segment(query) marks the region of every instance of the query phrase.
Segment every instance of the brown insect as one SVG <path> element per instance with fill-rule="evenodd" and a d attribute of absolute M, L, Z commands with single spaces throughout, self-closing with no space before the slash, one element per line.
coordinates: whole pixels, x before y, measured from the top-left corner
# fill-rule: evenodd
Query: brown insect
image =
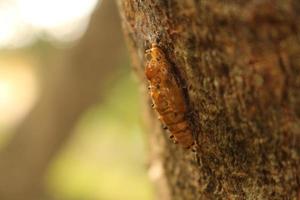
<path fill-rule="evenodd" d="M 184 98 L 183 93 L 183 89 L 179 87 L 179 85 L 175 78 L 175 77 L 171 70 L 171 65 L 168 61 L 164 53 L 158 46 L 155 42 L 151 48 L 146 51 L 146 55 L 150 55 L 151 58 L 146 67 L 145 72 L 147 78 L 149 82 L 149 89 L 153 104 L 153 108 L 157 111 L 160 121 L 165 124 L 168 129 L 171 133 L 170 138 L 174 140 L 175 142 L 181 144 L 185 148 L 190 148 L 194 143 L 191 128 L 187 121 L 186 112 L 187 114 L 187 109 Z"/>

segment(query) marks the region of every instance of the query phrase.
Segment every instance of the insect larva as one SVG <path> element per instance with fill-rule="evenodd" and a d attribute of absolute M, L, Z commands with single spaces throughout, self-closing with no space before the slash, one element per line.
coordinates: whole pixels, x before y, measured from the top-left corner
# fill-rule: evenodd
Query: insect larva
<path fill-rule="evenodd" d="M 171 71 L 171 65 L 168 61 L 163 51 L 158 46 L 155 42 L 151 48 L 146 51 L 146 55 L 150 55 L 151 56 L 150 60 L 147 65 L 145 71 L 146 76 L 149 82 L 149 89 L 151 98 L 154 106 L 153 107 L 157 112 L 159 116 L 160 121 L 167 127 L 171 134 L 170 138 L 173 138 L 174 141 L 180 144 L 185 148 L 191 147 L 194 143 L 191 129 L 186 117 L 187 109 L 183 94 L 183 90 L 179 86 L 176 80 L 174 75 Z"/>

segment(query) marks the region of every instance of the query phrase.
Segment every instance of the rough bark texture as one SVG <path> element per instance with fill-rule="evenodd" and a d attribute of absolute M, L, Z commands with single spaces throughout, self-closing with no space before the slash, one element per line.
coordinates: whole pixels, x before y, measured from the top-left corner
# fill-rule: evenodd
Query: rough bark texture
<path fill-rule="evenodd" d="M 150 174 L 161 184 L 165 181 L 167 185 L 158 194 L 163 199 L 297 199 L 300 188 L 300 24 L 300 0 L 255 0 L 247 1 L 229 0 L 225 1 L 209 0 L 146 0 L 142 1 L 120 0 L 119 6 L 135 69 L 146 87 L 146 80 L 144 76 L 145 59 L 144 53 L 155 41 L 162 48 L 176 71 L 176 75 L 181 80 L 182 88 L 186 87 L 187 104 L 192 112 L 190 123 L 194 125 L 194 129 L 199 145 L 197 152 L 198 159 L 194 159 L 193 153 L 170 142 L 165 131 L 161 128 L 156 116 L 149 107 L 150 136 L 152 165 Z"/>

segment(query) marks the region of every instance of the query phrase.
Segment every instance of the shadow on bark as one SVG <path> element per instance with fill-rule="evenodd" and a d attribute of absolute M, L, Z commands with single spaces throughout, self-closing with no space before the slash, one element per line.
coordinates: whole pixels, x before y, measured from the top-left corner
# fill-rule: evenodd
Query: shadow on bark
<path fill-rule="evenodd" d="M 164 186 L 158 188 L 160 194 L 165 196 L 166 187 L 170 192 L 168 197 L 160 196 L 159 199 L 255 199 L 296 199 L 300 190 L 300 40 L 300 4 L 298 0 L 284 1 L 280 0 L 222 1 L 207 1 L 179 0 L 171 1 L 149 0 L 141 1 L 119 0 L 119 7 L 123 21 L 123 25 L 137 73 L 144 84 L 143 88 L 147 87 L 144 71 L 147 62 L 144 55 L 145 50 L 150 48 L 152 43 L 158 43 L 177 73 L 172 75 L 181 80 L 182 88 L 186 88 L 187 104 L 192 114 L 189 120 L 194 129 L 199 145 L 197 152 L 198 159 L 195 160 L 192 151 L 186 151 L 170 142 L 165 131 L 161 127 L 154 112 L 149 109 L 149 135 L 152 153 L 152 165 L 159 173 L 158 181 Z M 144 100 L 150 106 L 149 99 Z"/>

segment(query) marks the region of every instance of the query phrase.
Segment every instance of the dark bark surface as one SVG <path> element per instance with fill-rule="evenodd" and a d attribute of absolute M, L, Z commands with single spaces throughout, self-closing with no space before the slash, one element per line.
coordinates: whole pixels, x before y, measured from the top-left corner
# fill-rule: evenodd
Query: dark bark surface
<path fill-rule="evenodd" d="M 300 2 L 296 0 L 255 0 L 247 1 L 229 0 L 225 1 L 207 0 L 203 1 L 191 0 L 152 0 L 138 1 L 124 0 L 118 2 L 135 70 L 141 79 L 146 92 L 147 83 L 144 75 L 145 59 L 144 52 L 155 42 L 163 49 L 173 67 L 178 73 L 174 74 L 181 80 L 182 87 L 186 89 L 187 103 L 192 113 L 189 119 L 194 129 L 199 145 L 197 150 L 198 162 L 193 153 L 171 143 L 158 121 L 155 113 L 148 107 L 149 136 L 151 145 L 151 170 L 158 174 L 155 179 L 160 189 L 158 194 L 161 199 L 297 199 L 300 188 L 300 22 Z M 145 100 L 150 107 L 149 99 Z"/>

